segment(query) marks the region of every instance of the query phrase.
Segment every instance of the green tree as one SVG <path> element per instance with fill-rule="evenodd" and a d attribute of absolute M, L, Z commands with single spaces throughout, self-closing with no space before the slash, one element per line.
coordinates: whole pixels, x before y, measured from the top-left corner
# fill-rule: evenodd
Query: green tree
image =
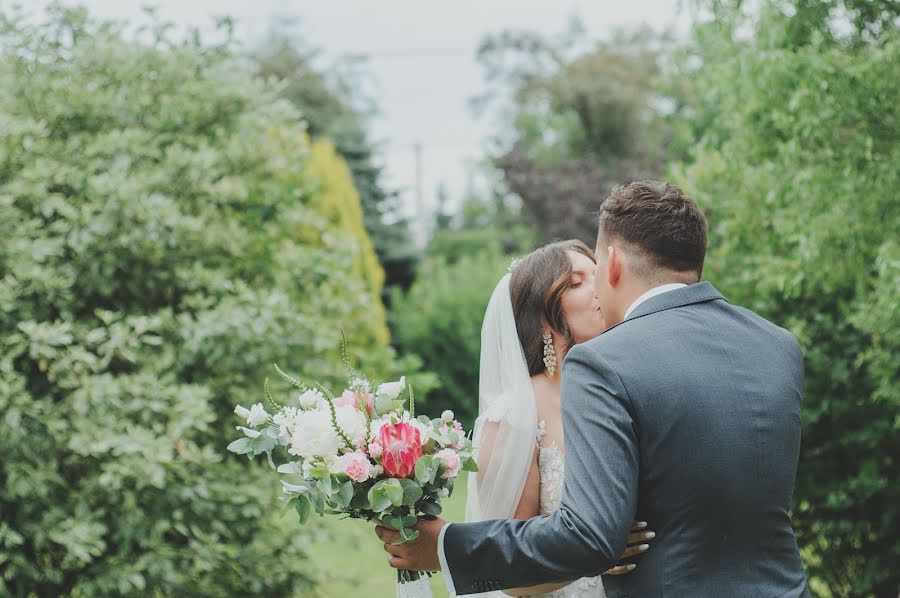
<path fill-rule="evenodd" d="M 506 188 L 520 197 L 543 242 L 563 238 L 579 238 L 592 245 L 596 235 L 595 214 L 598 200 L 616 184 L 642 178 L 659 178 L 668 158 L 673 133 L 664 109 L 672 100 L 664 96 L 659 80 L 663 55 L 671 41 L 670 36 L 645 28 L 615 33 L 611 39 L 588 46 L 577 20 L 559 39 L 547 39 L 532 33 L 503 33 L 485 38 L 479 49 L 479 57 L 494 88 L 482 103 L 499 96 L 508 98 L 498 142 L 500 149 L 493 162 L 502 171 Z"/>
<path fill-rule="evenodd" d="M 364 94 L 364 77 L 346 60 L 328 68 L 318 66 L 319 51 L 303 44 L 302 39 L 288 27 L 274 27 L 264 43 L 250 54 L 256 73 L 265 78 L 278 80 L 281 85 L 281 95 L 301 110 L 308 125 L 309 132 L 313 138 L 326 137 L 332 140 L 338 152 L 348 163 L 363 209 L 366 228 L 373 240 L 378 257 L 386 272 L 388 286 L 400 285 L 405 288 L 411 283 L 419 256 L 411 244 L 408 220 L 402 217 L 398 193 L 386 189 L 381 179 L 382 169 L 378 164 L 377 152 L 366 131 L 366 120 L 374 110 L 374 102 Z"/>
<path fill-rule="evenodd" d="M 674 168 L 676 179 L 703 205 L 711 221 L 710 252 L 706 274 L 731 299 L 794 331 L 804 348 L 806 368 L 804 431 L 793 518 L 815 593 L 825 596 L 896 596 L 900 588 L 900 465 L 896 457 L 900 452 L 900 299 L 897 294 L 900 277 L 900 202 L 896 201 L 900 177 L 900 122 L 894 99 L 900 95 L 900 35 L 887 22 L 879 10 L 870 24 L 858 21 L 856 9 L 888 7 L 881 3 L 811 3 L 799 1 L 792 3 L 766 3 L 756 15 L 735 10 L 733 4 L 713 3 L 716 20 L 697 23 L 693 40 L 690 85 L 699 101 L 692 106 L 701 132 L 690 161 Z M 838 5 L 852 18 L 841 22 Z"/>
<path fill-rule="evenodd" d="M 439 413 L 445 409 L 452 409 L 462 421 L 472 424 L 478 412 L 478 383 L 482 320 L 492 291 L 507 269 L 511 258 L 489 248 L 481 253 L 461 255 L 452 263 L 441 257 L 427 259 L 421 265 L 415 282 L 406 293 L 396 291 L 392 303 L 392 326 L 395 336 L 394 341 L 400 351 L 416 353 L 422 359 L 425 368 L 435 376 L 434 388 L 428 393 L 425 402 L 430 413 Z"/>
<path fill-rule="evenodd" d="M 382 317 L 371 314 L 381 281 L 360 274 L 374 260 L 346 173 L 324 150 L 324 168 L 313 166 L 301 116 L 274 88 L 250 75 L 228 42 L 215 46 L 171 39 L 166 24 L 153 21 L 138 42 L 125 37 L 120 25 L 92 22 L 84 11 L 54 7 L 39 25 L 13 10 L 0 16 L 0 335 L 4 343 L 0 371 L 0 594 L 16 596 L 223 596 L 241 594 L 305 595 L 314 580 L 306 556 L 307 532 L 278 520 L 274 507 L 280 490 L 271 472 L 228 455 L 223 448 L 234 435 L 233 404 L 257 401 L 260 383 L 273 361 L 328 382 L 341 375 L 337 347 L 341 326 L 348 331 L 361 367 L 383 374 L 390 356 Z M 344 209 L 330 214 L 317 194 L 324 191 L 339 196 Z"/>

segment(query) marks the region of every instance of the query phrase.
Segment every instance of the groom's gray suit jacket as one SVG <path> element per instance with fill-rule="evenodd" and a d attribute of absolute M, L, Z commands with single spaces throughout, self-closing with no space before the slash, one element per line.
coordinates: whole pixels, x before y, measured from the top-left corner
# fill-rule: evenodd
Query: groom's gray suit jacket
<path fill-rule="evenodd" d="M 700 283 L 658 295 L 639 305 L 627 320 L 597 338 L 572 348 L 564 362 L 562 397 L 566 453 L 564 495 L 561 508 L 549 516 L 524 521 L 502 520 L 450 525 L 444 536 L 445 557 L 458 595 L 597 575 L 615 565 L 624 549 L 632 520 L 646 520 L 658 534 L 647 553 L 635 559 L 638 568 L 628 575 L 604 577 L 608 597 L 778 597 L 809 596 L 807 585 L 789 515 L 800 444 L 803 377 L 801 350 L 793 335 L 747 310 L 730 305 L 710 283 Z"/>

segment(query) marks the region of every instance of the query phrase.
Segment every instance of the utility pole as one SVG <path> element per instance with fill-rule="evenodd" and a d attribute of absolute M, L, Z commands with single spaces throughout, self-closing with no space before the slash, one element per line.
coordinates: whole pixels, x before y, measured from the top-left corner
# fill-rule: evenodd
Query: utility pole
<path fill-rule="evenodd" d="M 416 229 L 414 232 L 414 237 L 419 248 L 424 248 L 427 238 L 426 210 L 424 203 L 422 166 L 422 143 L 417 141 L 414 145 L 415 173 L 415 193 Z"/>

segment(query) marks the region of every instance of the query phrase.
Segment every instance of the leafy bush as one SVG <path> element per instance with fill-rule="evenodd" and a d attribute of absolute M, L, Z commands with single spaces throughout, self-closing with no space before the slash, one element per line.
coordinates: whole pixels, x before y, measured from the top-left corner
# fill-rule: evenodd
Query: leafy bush
<path fill-rule="evenodd" d="M 478 413 L 478 378 L 480 358 L 481 327 L 485 310 L 495 285 L 507 270 L 510 258 L 498 252 L 484 252 L 473 255 L 461 255 L 454 263 L 438 257 L 426 260 L 420 267 L 417 279 L 406 294 L 397 293 L 392 302 L 392 322 L 395 333 L 395 342 L 402 351 L 414 352 L 423 360 L 424 368 L 436 375 L 436 387 L 427 395 L 426 402 L 429 413 L 435 414 L 451 408 L 466 425 L 471 424 Z"/>
<path fill-rule="evenodd" d="M 900 35 L 890 26 L 864 44 L 855 35 L 846 42 L 819 34 L 801 46 L 792 41 L 797 32 L 818 29 L 821 25 L 796 22 L 810 12 L 798 11 L 793 19 L 770 5 L 763 13 L 750 40 L 731 35 L 732 27 L 753 31 L 742 19 L 724 20 L 698 27 L 697 48 L 702 67 L 692 73 L 692 86 L 707 108 L 698 107 L 697 120 L 704 122 L 705 132 L 689 165 L 677 168 L 677 178 L 711 215 L 711 251 L 705 276 L 716 283 L 729 299 L 793 330 L 804 346 L 806 369 L 803 440 L 793 517 L 816 593 L 839 596 L 895 596 L 900 588 L 900 461 L 900 360 L 900 245 L 897 241 L 900 219 L 897 190 L 900 185 L 900 117 L 891 106 L 900 92 Z"/>
<path fill-rule="evenodd" d="M 340 326 L 347 330 L 362 368 L 383 373 L 390 355 L 379 296 L 381 281 L 345 169 L 325 145 L 309 148 L 298 112 L 271 87 L 246 74 L 227 42 L 217 46 L 170 40 L 163 24 L 153 23 L 140 42 L 125 39 L 119 26 L 91 22 L 83 11 L 55 8 L 40 26 L 13 12 L 0 17 L 0 263 L 0 452 L 0 595 L 44 596 L 300 594 L 313 583 L 304 551 L 306 533 L 277 521 L 273 508 L 279 489 L 265 473 L 224 452 L 234 432 L 233 404 L 254 400 L 273 360 L 328 381 L 341 375 L 337 349 Z"/>

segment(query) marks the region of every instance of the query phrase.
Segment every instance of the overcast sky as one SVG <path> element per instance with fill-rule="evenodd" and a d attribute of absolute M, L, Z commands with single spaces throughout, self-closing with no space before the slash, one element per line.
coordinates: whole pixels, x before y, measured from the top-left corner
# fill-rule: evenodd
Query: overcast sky
<path fill-rule="evenodd" d="M 237 36 L 251 45 L 264 37 L 274 19 L 297 18 L 299 29 L 308 42 L 322 49 L 326 61 L 348 53 L 368 55 L 367 69 L 375 83 L 373 91 L 381 113 L 370 123 L 373 136 L 380 145 L 388 185 L 401 190 L 409 216 L 416 216 L 414 197 L 415 175 L 414 144 L 422 144 L 422 187 L 426 214 L 434 208 L 436 187 L 443 181 L 454 201 L 464 193 L 472 164 L 483 155 L 484 141 L 492 129 L 491 123 L 474 118 L 468 100 L 486 90 L 483 72 L 473 53 L 483 36 L 507 29 L 526 29 L 552 35 L 563 31 L 572 15 L 579 15 L 590 37 L 605 38 L 613 28 L 647 23 L 658 28 L 686 29 L 686 19 L 679 0 L 456 0 L 447 3 L 428 0 L 213 0 L 84 0 L 80 1 L 97 17 L 141 21 L 143 5 L 154 4 L 162 18 L 181 26 L 211 27 L 212 17 L 226 14 L 237 18 Z M 37 10 L 49 0 L 27 0 L 24 5 Z"/>

